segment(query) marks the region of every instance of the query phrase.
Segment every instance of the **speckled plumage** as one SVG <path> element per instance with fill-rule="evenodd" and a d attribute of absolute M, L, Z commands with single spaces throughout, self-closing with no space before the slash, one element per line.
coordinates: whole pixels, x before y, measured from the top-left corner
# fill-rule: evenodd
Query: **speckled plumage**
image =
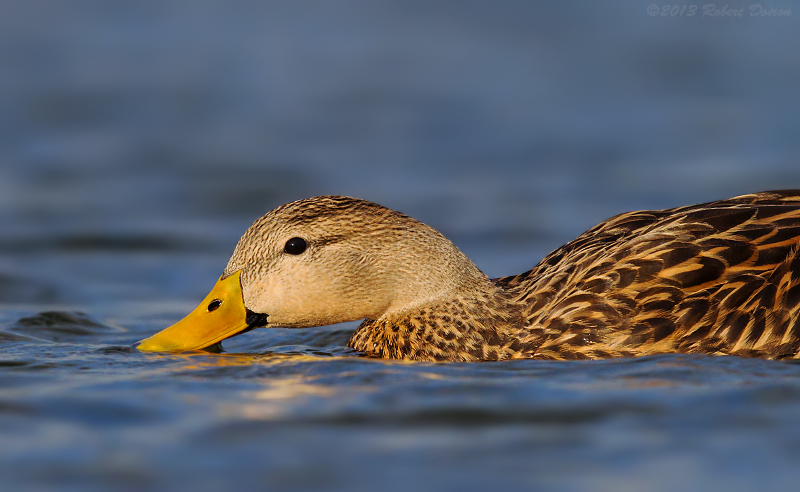
<path fill-rule="evenodd" d="M 433 282 L 452 283 L 452 288 L 433 289 L 404 305 L 390 296 L 420 290 L 399 288 L 358 291 L 358 274 L 348 266 L 343 289 L 388 296 L 390 308 L 373 317 L 367 316 L 350 339 L 350 346 L 371 356 L 415 360 L 470 361 L 522 358 L 561 359 L 594 359 L 678 352 L 683 353 L 726 354 L 777 359 L 800 357 L 800 190 L 759 193 L 698 205 L 665 210 L 626 213 L 607 220 L 547 256 L 536 267 L 520 275 L 488 280 L 460 253 L 442 253 L 450 242 L 422 223 L 369 202 L 343 197 L 318 197 L 283 206 L 258 221 L 239 244 L 226 274 L 254 262 L 247 254 L 249 244 L 276 227 L 289 229 L 298 224 L 315 233 L 322 249 L 327 236 L 359 250 L 352 260 L 369 266 L 369 285 L 380 285 L 382 275 L 411 280 L 424 287 L 429 272 Z M 437 252 L 433 258 L 418 258 L 426 246 Z M 432 243 L 405 255 L 404 251 L 421 241 Z M 260 267 L 248 276 L 268 275 Z M 324 260 L 320 268 L 341 263 Z M 455 277 L 472 276 L 466 282 Z"/>
<path fill-rule="evenodd" d="M 504 301 L 480 299 L 475 313 L 448 303 L 390 323 L 364 322 L 351 340 L 351 347 L 383 357 L 443 360 L 492 360 L 508 358 L 592 359 L 674 352 L 737 355 L 770 358 L 797 358 L 800 347 L 800 191 L 785 191 L 747 195 L 728 200 L 668 210 L 630 212 L 607 220 L 547 256 L 532 271 L 494 280 Z M 455 323 L 459 333 L 485 332 L 487 324 L 496 329 L 479 345 L 473 339 L 460 344 L 446 338 Z M 392 324 L 403 327 L 399 330 L 390 329 Z M 387 342 L 369 347 L 378 340 Z"/>

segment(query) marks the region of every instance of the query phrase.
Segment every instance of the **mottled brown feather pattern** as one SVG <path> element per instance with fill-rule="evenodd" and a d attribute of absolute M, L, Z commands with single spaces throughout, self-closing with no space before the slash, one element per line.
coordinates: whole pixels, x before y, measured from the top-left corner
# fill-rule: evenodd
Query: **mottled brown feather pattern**
<path fill-rule="evenodd" d="M 460 297 L 398 316 L 392 316 L 377 320 L 364 320 L 348 343 L 351 347 L 376 357 L 417 360 L 452 361 L 481 361 L 500 360 L 519 357 L 525 348 L 520 342 L 521 328 L 525 322 L 521 311 L 522 305 L 511 300 L 509 294 L 499 288 L 478 297 Z"/>
<path fill-rule="evenodd" d="M 588 359 L 670 353 L 726 354 L 779 359 L 799 357 L 800 339 L 800 191 L 789 190 L 753 194 L 715 202 L 660 211 L 640 211 L 619 215 L 603 222 L 545 257 L 536 267 L 522 274 L 493 280 L 496 290 L 477 295 L 457 298 L 384 319 L 364 321 L 350 340 L 351 347 L 377 357 L 422 360 L 494 360 L 515 358 Z"/>

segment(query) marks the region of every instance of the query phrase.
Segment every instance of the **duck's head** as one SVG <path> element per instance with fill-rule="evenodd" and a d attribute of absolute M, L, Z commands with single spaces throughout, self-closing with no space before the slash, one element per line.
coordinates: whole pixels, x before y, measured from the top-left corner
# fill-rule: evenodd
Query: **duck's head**
<path fill-rule="evenodd" d="M 484 286 L 488 281 L 487 277 L 445 237 L 432 228 L 403 214 L 367 201 L 342 196 L 324 196 L 297 201 L 281 206 L 257 220 L 243 235 L 220 279 L 203 302 L 185 318 L 174 325 L 139 343 L 138 349 L 152 351 L 181 351 L 202 349 L 243 331 L 257 327 L 311 327 L 367 318 L 372 319 L 416 308 Z"/>

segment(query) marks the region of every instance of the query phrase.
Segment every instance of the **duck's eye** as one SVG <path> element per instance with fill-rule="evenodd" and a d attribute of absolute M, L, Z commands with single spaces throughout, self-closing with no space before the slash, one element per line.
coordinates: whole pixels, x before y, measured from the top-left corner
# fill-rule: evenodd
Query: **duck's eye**
<path fill-rule="evenodd" d="M 304 252 L 307 248 L 307 244 L 305 240 L 301 238 L 297 237 L 293 237 L 286 242 L 284 249 L 286 253 L 294 255 L 298 255 Z"/>
<path fill-rule="evenodd" d="M 218 299 L 213 299 L 209 304 L 207 308 L 209 313 L 219 308 L 222 303 L 222 300 Z"/>

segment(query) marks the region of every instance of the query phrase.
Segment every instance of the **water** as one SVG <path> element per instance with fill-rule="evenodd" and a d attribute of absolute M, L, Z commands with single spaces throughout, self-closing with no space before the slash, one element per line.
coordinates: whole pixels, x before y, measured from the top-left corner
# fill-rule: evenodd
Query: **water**
<path fill-rule="evenodd" d="M 130 345 L 179 319 L 197 304 L 215 283 L 240 234 L 260 215 L 286 201 L 329 192 L 357 196 L 400 210 L 443 231 L 491 277 L 519 273 L 600 220 L 623 211 L 684 205 L 767 189 L 800 188 L 798 12 L 783 18 L 664 18 L 647 15 L 648 2 L 485 2 L 145 2 L 124 6 L 98 2 L 6 1 L 0 16 L 0 398 L 0 477 L 8 490 L 471 490 L 511 488 L 553 490 L 792 489 L 800 477 L 800 366 L 792 363 L 676 355 L 593 362 L 526 361 L 476 364 L 429 364 L 364 359 L 345 347 L 355 323 L 307 330 L 257 330 L 224 342 L 225 353 L 168 355 L 137 352 Z"/>

